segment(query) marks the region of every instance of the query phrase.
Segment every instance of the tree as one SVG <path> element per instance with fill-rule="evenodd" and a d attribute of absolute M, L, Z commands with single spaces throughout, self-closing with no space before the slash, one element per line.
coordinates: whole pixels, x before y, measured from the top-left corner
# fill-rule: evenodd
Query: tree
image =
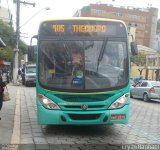
<path fill-rule="evenodd" d="M 144 53 L 140 53 L 139 51 L 138 55 L 132 56 L 131 57 L 131 62 L 135 63 L 137 66 L 145 66 L 146 64 L 146 55 Z"/>
<path fill-rule="evenodd" d="M 137 65 L 137 66 L 142 67 L 146 65 L 146 55 L 144 53 L 140 53 L 139 51 L 138 55 L 132 56 L 131 57 L 131 62 L 132 62 Z M 139 68 L 138 70 L 140 74 L 141 75 L 142 75 L 142 71 L 145 70 L 143 68 L 141 69 Z"/>
<path fill-rule="evenodd" d="M 13 62 L 14 54 L 13 49 L 15 48 L 16 44 L 16 34 L 13 28 L 14 27 L 12 27 L 8 24 L 4 22 L 1 19 L 0 22 L 0 36 L 3 40 L 5 42 L 6 46 L 3 50 L 1 48 L 0 53 L 0 59 L 2 59 L 8 61 Z M 20 49 L 19 54 L 20 58 L 19 56 L 19 60 L 23 57 L 21 56 L 25 54 L 27 50 L 27 46 L 24 42 L 20 40 L 19 49 Z"/>

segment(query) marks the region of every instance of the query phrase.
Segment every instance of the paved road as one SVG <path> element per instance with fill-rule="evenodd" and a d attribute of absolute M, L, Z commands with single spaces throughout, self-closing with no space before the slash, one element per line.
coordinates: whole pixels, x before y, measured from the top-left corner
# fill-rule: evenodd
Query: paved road
<path fill-rule="evenodd" d="M 23 86 L 17 87 L 10 86 L 9 89 L 11 92 L 14 100 L 12 102 L 8 102 L 3 106 L 7 108 L 7 103 L 10 110 L 7 114 L 5 109 L 2 112 L 2 119 L 5 118 L 4 120 L 8 120 L 8 125 L 6 126 L 6 130 L 11 126 L 15 123 L 13 119 L 11 119 L 13 114 L 13 107 L 17 110 L 20 108 L 20 129 L 19 127 L 20 132 L 15 133 L 13 128 L 13 133 L 11 138 L 8 136 L 11 135 L 11 131 L 9 129 L 7 132 L 8 137 L 5 137 L 14 144 L 14 143 L 18 142 L 22 144 L 31 144 L 29 149 L 47 149 L 50 147 L 55 147 L 58 149 L 86 149 L 86 145 L 88 149 L 106 149 L 106 146 L 112 147 L 113 149 L 117 149 L 118 144 L 130 144 L 134 143 L 153 144 L 160 143 L 160 114 L 160 103 L 156 102 L 151 102 L 147 103 L 140 100 L 131 99 L 131 103 L 130 120 L 128 125 L 117 125 L 95 126 L 41 126 L 37 124 L 36 108 L 35 97 L 36 92 L 35 87 L 27 87 Z M 6 143 L 6 139 L 0 138 L 0 143 Z M 15 142 L 14 140 L 18 134 L 19 139 Z M 17 100 L 18 98 L 20 102 L 20 107 L 19 107 Z M 3 135 L 2 131 L 0 130 L 0 135 Z M 0 124 L 0 129 L 3 127 Z M 16 97 L 20 94 L 19 98 Z M 17 102 L 15 106 L 15 101 Z M 6 122 L 2 120 L 1 122 Z M 3 125 L 4 131 L 5 129 Z"/>

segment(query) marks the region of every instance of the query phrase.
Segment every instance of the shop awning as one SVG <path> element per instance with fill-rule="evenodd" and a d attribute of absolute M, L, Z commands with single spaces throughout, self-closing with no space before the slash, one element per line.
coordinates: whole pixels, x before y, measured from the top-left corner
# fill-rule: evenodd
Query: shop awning
<path fill-rule="evenodd" d="M 9 66 L 11 65 L 11 62 L 3 61 L 5 60 L 0 60 L 0 65 Z"/>

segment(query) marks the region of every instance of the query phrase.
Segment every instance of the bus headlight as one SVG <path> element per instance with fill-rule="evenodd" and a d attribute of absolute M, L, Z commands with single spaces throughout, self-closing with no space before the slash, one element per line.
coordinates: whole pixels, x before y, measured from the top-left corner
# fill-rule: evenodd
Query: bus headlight
<path fill-rule="evenodd" d="M 54 102 L 48 98 L 42 95 L 43 94 L 38 94 L 38 98 L 39 100 L 45 108 L 55 110 L 60 110 L 59 106 Z"/>
<path fill-rule="evenodd" d="M 118 99 L 110 105 L 109 109 L 114 109 L 123 107 L 127 102 L 128 98 L 129 98 L 129 94 L 126 94 L 124 95 Z"/>

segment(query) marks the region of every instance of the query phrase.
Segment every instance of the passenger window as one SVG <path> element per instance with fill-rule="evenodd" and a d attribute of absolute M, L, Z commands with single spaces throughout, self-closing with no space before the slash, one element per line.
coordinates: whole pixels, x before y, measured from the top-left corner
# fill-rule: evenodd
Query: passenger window
<path fill-rule="evenodd" d="M 141 87 L 147 87 L 148 83 L 147 82 L 143 82 L 141 85 Z"/>
<path fill-rule="evenodd" d="M 140 87 L 141 86 L 141 82 L 138 82 L 136 85 L 136 87 Z"/>

